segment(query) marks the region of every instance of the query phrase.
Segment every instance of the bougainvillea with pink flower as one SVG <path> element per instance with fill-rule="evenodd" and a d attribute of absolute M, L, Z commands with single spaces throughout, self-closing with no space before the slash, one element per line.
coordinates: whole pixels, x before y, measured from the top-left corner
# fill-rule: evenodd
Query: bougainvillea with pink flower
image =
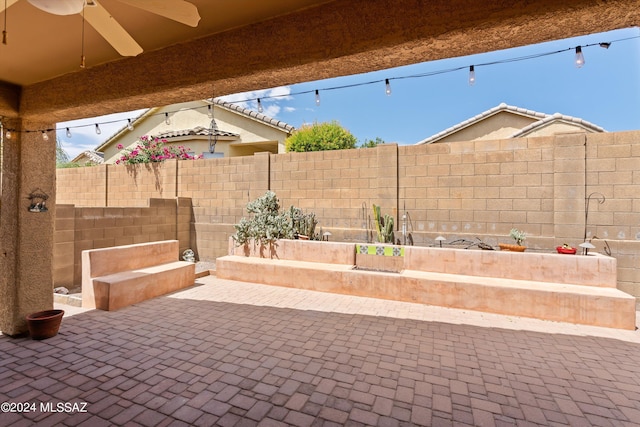
<path fill-rule="evenodd" d="M 172 146 L 166 145 L 166 139 L 152 138 L 147 135 L 140 137 L 138 144 L 134 147 L 125 149 L 121 152 L 121 157 L 114 163 L 119 164 L 136 164 L 143 163 L 160 162 L 171 159 L 188 160 L 193 160 L 201 158 L 201 156 L 193 156 L 188 151 L 189 149 L 182 146 Z M 118 144 L 117 149 L 123 149 L 122 144 Z"/>

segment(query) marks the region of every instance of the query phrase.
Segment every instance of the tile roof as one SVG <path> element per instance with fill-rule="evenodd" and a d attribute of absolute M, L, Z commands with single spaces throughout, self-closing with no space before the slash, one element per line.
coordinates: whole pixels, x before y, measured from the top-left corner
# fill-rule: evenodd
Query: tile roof
<path fill-rule="evenodd" d="M 235 104 L 223 101 L 219 99 L 214 99 L 214 104 L 223 108 L 234 111 L 257 120 L 273 126 L 285 131 L 291 134 L 296 128 L 284 122 L 267 116 L 257 112 L 253 110 L 248 109 Z"/>
<path fill-rule="evenodd" d="M 507 105 L 506 103 L 502 103 L 497 106 L 483 112 L 471 118 L 459 123 L 440 132 L 416 143 L 416 145 L 433 143 L 467 127 L 471 126 L 489 117 L 497 114 L 501 112 L 508 112 L 538 120 L 509 136 L 511 138 L 521 137 L 531 132 L 540 127 L 559 120 L 576 124 L 596 132 L 606 132 L 603 128 L 581 119 L 557 113 L 551 115 L 519 107 Z"/>
<path fill-rule="evenodd" d="M 97 164 L 102 164 L 104 161 L 104 154 L 100 152 L 88 150 L 85 150 L 70 161 L 74 163 L 81 159 L 83 156 L 89 159 L 92 163 Z"/>
<path fill-rule="evenodd" d="M 511 135 L 510 138 L 515 138 L 524 136 L 530 133 L 536 129 L 552 122 L 557 121 L 562 121 L 578 125 L 595 132 L 606 132 L 606 130 L 601 127 L 582 119 L 558 113 L 554 113 L 556 114 L 550 115 L 523 128 Z"/>
<path fill-rule="evenodd" d="M 161 139 L 166 139 L 189 136 L 210 136 L 211 133 L 209 128 L 199 126 L 192 129 L 177 130 L 173 130 L 161 133 L 154 136 Z M 239 134 L 234 133 L 215 129 L 212 135 L 218 136 L 235 138 L 239 137 Z"/>

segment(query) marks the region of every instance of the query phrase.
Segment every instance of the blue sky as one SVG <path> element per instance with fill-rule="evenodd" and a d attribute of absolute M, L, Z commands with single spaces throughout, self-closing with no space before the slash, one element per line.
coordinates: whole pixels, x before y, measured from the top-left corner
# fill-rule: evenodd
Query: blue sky
<path fill-rule="evenodd" d="M 317 81 L 229 96 L 224 99 L 258 110 L 255 101 L 242 101 L 260 97 L 264 113 L 297 127 L 303 124 L 336 120 L 362 141 L 379 137 L 388 142 L 412 144 L 502 103 L 550 114 L 557 112 L 586 120 L 611 131 L 640 130 L 640 29 L 633 28 L 470 56 L 423 63 L 364 74 Z M 126 124 L 126 119 L 135 117 L 140 112 L 126 112 L 116 115 L 58 124 L 59 128 L 89 124 L 85 127 L 72 128 L 72 138 L 67 138 L 64 131 L 57 132 L 63 147 L 72 158 L 84 150 L 95 148 Z M 576 68 L 574 47 L 611 41 L 608 50 L 597 46 L 583 47 L 586 65 Z M 569 51 L 522 61 L 483 66 L 479 64 L 553 52 L 564 49 Z M 464 69 L 425 77 L 409 78 L 404 77 L 459 68 Z M 472 87 L 468 83 L 469 65 L 475 65 L 476 82 Z M 377 80 L 382 82 L 341 89 L 331 89 L 341 86 L 364 83 Z M 390 79 L 392 92 L 390 96 L 385 95 L 385 78 Z M 101 123 L 102 135 L 95 135 L 93 123 Z M 316 107 L 314 92 L 317 88 L 320 93 L 321 104 Z M 277 98 L 268 98 L 274 95 L 285 95 Z M 313 93 L 295 94 L 309 91 Z"/>

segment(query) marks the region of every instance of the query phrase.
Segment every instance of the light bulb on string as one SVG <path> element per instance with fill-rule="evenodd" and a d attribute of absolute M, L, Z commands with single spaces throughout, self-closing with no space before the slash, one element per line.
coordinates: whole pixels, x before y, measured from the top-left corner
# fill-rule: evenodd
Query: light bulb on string
<path fill-rule="evenodd" d="M 387 96 L 390 96 L 392 92 L 389 79 L 385 79 L 385 92 Z"/>
<path fill-rule="evenodd" d="M 49 137 L 46 131 L 43 130 L 42 133 L 42 137 L 43 141 L 48 141 L 49 139 Z"/>
<path fill-rule="evenodd" d="M 575 64 L 577 68 L 579 68 L 583 67 L 585 63 L 585 59 L 583 54 L 582 51 L 581 46 L 577 46 L 575 49 Z"/>
<path fill-rule="evenodd" d="M 133 131 L 134 129 L 134 125 L 133 127 L 132 120 L 130 119 L 128 119 L 127 128 L 129 131 Z"/>
<path fill-rule="evenodd" d="M 169 115 L 169 114 L 167 111 L 165 114 L 165 124 L 169 126 L 170 124 L 171 126 L 171 121 Z"/>
<path fill-rule="evenodd" d="M 12 134 L 10 130 L 7 130 L 5 134 L 5 136 L 7 140 L 11 140 L 12 136 Z"/>
<path fill-rule="evenodd" d="M 469 80 L 469 85 L 473 86 L 474 85 L 476 80 L 475 71 L 474 65 L 471 65 L 469 69 L 469 77 L 468 82 Z"/>
<path fill-rule="evenodd" d="M 71 134 L 70 128 L 67 127 L 66 130 L 66 136 L 67 138 L 71 138 L 72 136 L 72 132 Z"/>
<path fill-rule="evenodd" d="M 210 119 L 213 118 L 213 110 L 212 105 L 208 105 L 208 116 Z"/>
<path fill-rule="evenodd" d="M 100 128 L 98 124 L 96 122 L 95 127 L 95 132 L 98 136 L 99 135 L 102 133 Z"/>
<path fill-rule="evenodd" d="M 315 102 L 318 107 L 320 104 L 320 99 L 319 90 L 315 90 Z"/>
<path fill-rule="evenodd" d="M 258 111 L 259 113 L 263 113 L 263 109 L 260 98 L 258 98 L 257 101 Z"/>

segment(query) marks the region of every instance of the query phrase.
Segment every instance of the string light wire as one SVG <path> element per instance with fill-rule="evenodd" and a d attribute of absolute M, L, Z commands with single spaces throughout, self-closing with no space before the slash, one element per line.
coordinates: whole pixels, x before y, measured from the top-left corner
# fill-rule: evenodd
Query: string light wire
<path fill-rule="evenodd" d="M 225 101 L 229 104 L 243 103 L 261 100 L 261 105 L 263 100 L 275 99 L 310 94 L 315 94 L 316 103 L 319 103 L 321 91 L 326 91 L 339 90 L 369 85 L 378 84 L 382 82 L 386 85 L 386 81 L 413 79 L 428 77 L 461 71 L 462 70 L 468 70 L 472 67 L 470 65 L 461 66 L 415 74 L 385 78 L 324 88 L 307 90 L 283 94 L 270 95 L 231 101 Z M 504 59 L 473 64 L 474 70 L 480 67 L 484 67 L 517 62 L 525 61 L 571 52 L 575 54 L 576 46 L 568 48 Z M 609 42 L 600 42 L 581 45 L 581 50 L 585 48 L 596 46 L 609 48 L 611 44 L 640 38 L 640 35 L 623 38 L 613 40 Z M 96 126 L 96 133 L 100 133 L 98 123 L 94 124 L 78 125 L 69 127 L 70 129 L 83 128 L 89 126 Z M 108 121 L 100 122 L 100 124 L 105 125 L 123 122 L 132 119 L 119 119 Z M 146 117 L 162 115 L 166 120 L 168 116 L 181 110 L 154 114 Z M 21 133 L 42 132 L 43 128 L 38 130 L 22 130 Z M 44 129 L 47 131 L 54 131 L 65 130 L 66 127 L 51 129 Z M 18 130 L 6 128 L 5 133 L 19 132 Z M 198 107 L 192 108 L 189 110 L 196 110 L 208 107 Z"/>

